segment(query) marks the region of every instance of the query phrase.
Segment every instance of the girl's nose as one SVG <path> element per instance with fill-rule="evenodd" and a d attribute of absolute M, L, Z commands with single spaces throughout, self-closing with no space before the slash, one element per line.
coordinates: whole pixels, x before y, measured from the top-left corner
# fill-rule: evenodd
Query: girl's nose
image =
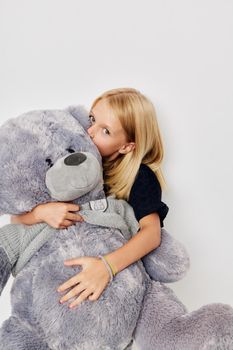
<path fill-rule="evenodd" d="M 87 131 L 90 137 L 93 138 L 94 136 L 93 128 L 91 127 L 87 129 Z"/>

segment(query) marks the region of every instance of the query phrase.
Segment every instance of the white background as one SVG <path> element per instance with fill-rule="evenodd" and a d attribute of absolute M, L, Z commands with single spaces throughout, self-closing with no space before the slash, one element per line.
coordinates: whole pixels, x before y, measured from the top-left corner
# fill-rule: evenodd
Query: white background
<path fill-rule="evenodd" d="M 233 170 L 232 157 L 233 141 L 232 137 L 233 89 L 233 1 L 223 0 L 131 1 L 94 1 L 54 0 L 26 1 L 0 0 L 0 123 L 31 109 L 66 107 L 70 104 L 84 104 L 88 109 L 94 98 L 107 89 L 118 87 L 135 87 L 147 95 L 155 104 L 165 149 L 163 169 L 169 188 L 163 192 L 163 200 L 170 208 L 164 227 L 186 245 L 191 259 L 191 267 L 186 277 L 181 281 L 171 285 L 179 297 L 191 311 L 207 303 L 222 302 L 233 305 L 233 226 L 232 222 Z M 0 299 L 0 324 L 10 315 L 10 295 L 11 278 Z M 9 217 L 0 217 L 0 226 L 7 224 Z"/>

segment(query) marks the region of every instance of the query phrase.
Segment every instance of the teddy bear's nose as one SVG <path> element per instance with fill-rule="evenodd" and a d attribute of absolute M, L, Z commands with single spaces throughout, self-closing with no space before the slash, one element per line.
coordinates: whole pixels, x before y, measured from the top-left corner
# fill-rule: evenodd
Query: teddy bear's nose
<path fill-rule="evenodd" d="M 82 163 L 87 159 L 86 155 L 85 155 L 82 153 L 74 153 L 70 155 L 65 158 L 64 161 L 65 165 L 74 166 L 78 165 Z"/>

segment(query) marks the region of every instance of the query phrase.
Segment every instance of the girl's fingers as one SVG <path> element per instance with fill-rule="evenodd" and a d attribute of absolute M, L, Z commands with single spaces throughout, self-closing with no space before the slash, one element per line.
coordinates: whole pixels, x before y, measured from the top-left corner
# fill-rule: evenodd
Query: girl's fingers
<path fill-rule="evenodd" d="M 76 285 L 81 282 L 80 276 L 78 276 L 82 273 L 80 273 L 74 276 L 58 287 L 57 291 L 60 292 L 61 292 L 75 285 Z"/>
<path fill-rule="evenodd" d="M 87 289 L 88 290 L 85 290 L 81 293 L 77 299 L 72 302 L 69 306 L 69 308 L 72 308 L 78 305 L 83 301 L 87 299 L 90 294 L 92 294 L 92 292 Z"/>
<path fill-rule="evenodd" d="M 64 261 L 64 263 L 66 266 L 70 266 L 83 265 L 87 257 L 80 257 L 78 258 L 68 259 Z M 80 273 L 81 275 L 81 272 Z"/>
<path fill-rule="evenodd" d="M 73 221 L 83 221 L 83 219 L 81 215 L 77 214 L 75 214 L 70 212 L 66 214 L 66 219 Z"/>
<path fill-rule="evenodd" d="M 69 220 L 64 220 L 60 225 L 61 228 L 65 228 L 70 226 L 73 225 L 73 222 Z"/>
<path fill-rule="evenodd" d="M 98 299 L 101 294 L 101 291 L 95 291 L 95 292 L 91 294 L 88 298 L 89 300 L 94 301 Z"/>
<path fill-rule="evenodd" d="M 65 295 L 60 299 L 60 303 L 64 303 L 65 302 L 71 298 L 76 296 L 80 294 L 81 292 L 85 290 L 85 286 L 84 288 L 81 283 L 79 284 L 71 290 Z"/>
<path fill-rule="evenodd" d="M 67 210 L 70 211 L 79 211 L 80 209 L 79 205 L 74 204 L 70 203 L 67 203 Z"/>

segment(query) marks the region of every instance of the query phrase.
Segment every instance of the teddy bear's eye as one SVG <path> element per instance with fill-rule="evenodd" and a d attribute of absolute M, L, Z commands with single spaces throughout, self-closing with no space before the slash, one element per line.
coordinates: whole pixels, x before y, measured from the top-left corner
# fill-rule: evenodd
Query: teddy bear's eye
<path fill-rule="evenodd" d="M 74 152 L 76 151 L 71 148 L 67 148 L 69 149 L 65 149 L 70 153 L 76 153 Z"/>
<path fill-rule="evenodd" d="M 46 162 L 51 168 L 53 165 L 52 160 L 49 158 L 48 159 L 47 157 Z"/>

